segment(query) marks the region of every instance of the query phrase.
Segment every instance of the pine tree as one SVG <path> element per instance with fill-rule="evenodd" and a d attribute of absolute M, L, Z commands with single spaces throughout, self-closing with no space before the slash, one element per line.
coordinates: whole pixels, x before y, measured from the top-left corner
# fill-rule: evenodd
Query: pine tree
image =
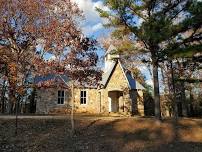
<path fill-rule="evenodd" d="M 161 119 L 160 101 L 159 88 L 159 84 L 158 71 L 159 63 L 166 59 L 169 57 L 172 59 L 172 54 L 175 52 L 187 52 L 190 50 L 195 51 L 201 50 L 201 43 L 202 7 L 202 2 L 194 0 L 104 0 L 105 4 L 111 11 L 105 11 L 99 8 L 96 9 L 100 14 L 100 16 L 108 20 L 106 27 L 112 27 L 115 29 L 112 35 L 120 39 L 123 35 L 128 35 L 129 38 L 141 43 L 144 44 L 144 50 L 141 51 L 149 52 L 151 56 L 153 69 L 154 94 L 155 106 L 155 115 L 157 119 Z"/>

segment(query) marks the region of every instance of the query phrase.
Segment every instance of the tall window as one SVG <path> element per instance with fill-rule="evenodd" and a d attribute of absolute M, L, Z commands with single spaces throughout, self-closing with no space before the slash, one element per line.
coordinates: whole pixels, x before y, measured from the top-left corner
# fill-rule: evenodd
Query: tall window
<path fill-rule="evenodd" d="M 86 104 L 87 98 L 87 92 L 84 90 L 80 92 L 80 103 L 82 104 Z"/>
<path fill-rule="evenodd" d="M 65 94 L 63 90 L 59 90 L 58 93 L 58 104 L 64 104 L 64 102 Z"/>

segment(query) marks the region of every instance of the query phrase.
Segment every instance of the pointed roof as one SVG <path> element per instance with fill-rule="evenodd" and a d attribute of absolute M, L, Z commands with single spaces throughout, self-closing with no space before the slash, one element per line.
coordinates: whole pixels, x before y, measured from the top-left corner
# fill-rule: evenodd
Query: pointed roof
<path fill-rule="evenodd" d="M 50 85 L 57 85 L 58 82 L 59 84 L 59 82 L 66 86 L 68 84 L 69 86 L 69 82 L 72 80 L 66 75 L 59 74 L 61 75 L 53 74 L 46 74 L 48 75 L 40 76 L 36 76 L 34 79 L 34 84 L 39 85 L 44 83 L 48 81 L 52 81 L 52 84 Z M 79 86 L 77 87 L 93 88 L 97 88 L 97 86 L 95 85 L 91 85 L 84 82 L 84 83 L 75 82 L 75 85 Z"/>
<path fill-rule="evenodd" d="M 103 73 L 101 84 L 104 86 L 106 86 L 108 81 L 110 78 L 110 77 L 112 74 L 117 64 L 120 64 L 121 68 L 126 79 L 128 83 L 128 85 L 131 90 L 135 89 L 139 90 L 143 90 L 145 89 L 139 82 L 135 80 L 131 74 L 131 73 L 128 72 L 124 70 L 124 69 L 120 61 L 119 60 L 117 61 L 112 63 L 108 69 L 107 71 L 104 71 L 104 75 Z"/>
<path fill-rule="evenodd" d="M 127 71 L 126 76 L 127 78 L 131 89 L 144 90 L 145 88 L 137 81 L 132 77 L 131 73 L 128 73 Z"/>
<path fill-rule="evenodd" d="M 106 72 L 105 70 L 102 76 L 102 79 L 101 84 L 105 86 L 107 84 L 108 80 L 114 69 L 117 63 L 118 62 L 112 62 L 112 64 L 110 64 Z"/>
<path fill-rule="evenodd" d="M 51 80 L 55 81 L 56 83 L 59 79 L 59 82 L 61 80 L 65 82 L 66 83 L 70 81 L 70 79 L 65 75 L 60 75 L 52 74 L 48 74 L 44 76 L 36 76 L 34 79 L 34 83 L 36 84 Z"/>

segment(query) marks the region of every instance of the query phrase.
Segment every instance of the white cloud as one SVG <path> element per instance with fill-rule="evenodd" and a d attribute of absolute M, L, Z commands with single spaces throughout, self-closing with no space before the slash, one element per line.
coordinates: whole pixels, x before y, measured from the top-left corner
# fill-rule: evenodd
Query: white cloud
<path fill-rule="evenodd" d="M 95 31 L 96 32 L 102 29 L 103 28 L 102 24 L 106 22 L 106 20 L 102 18 L 100 18 L 99 14 L 96 10 L 96 7 L 100 8 L 104 10 L 109 11 L 109 9 L 105 6 L 101 0 L 97 1 L 89 0 L 71 0 L 76 3 L 77 3 L 79 8 L 82 10 L 85 17 L 85 21 L 82 26 L 82 31 L 83 29 L 84 34 L 89 35 L 93 35 Z"/>
<path fill-rule="evenodd" d="M 109 11 L 109 9 L 105 6 L 104 5 L 102 1 L 99 1 L 93 2 L 93 0 L 71 0 L 74 2 L 78 4 L 78 6 L 83 12 L 86 18 L 88 18 L 88 20 L 100 20 L 100 18 L 98 12 L 96 11 L 96 7 L 100 8 L 104 10 Z"/>
<path fill-rule="evenodd" d="M 103 27 L 102 23 L 98 23 L 96 24 L 92 27 L 92 31 L 94 31 L 94 32 L 99 30 L 103 28 Z"/>
<path fill-rule="evenodd" d="M 82 27 L 82 31 L 87 35 L 91 35 L 96 34 L 94 33 L 102 29 L 103 29 L 102 23 L 98 23 L 94 25 L 86 25 Z"/>
<path fill-rule="evenodd" d="M 93 34 L 91 26 L 88 26 L 86 25 L 82 27 L 82 30 L 85 35 L 92 35 Z"/>
<path fill-rule="evenodd" d="M 102 1 L 98 1 L 94 3 L 94 8 L 98 7 L 99 8 L 103 9 L 105 11 L 110 11 L 110 10 L 106 5 L 105 7 Z"/>

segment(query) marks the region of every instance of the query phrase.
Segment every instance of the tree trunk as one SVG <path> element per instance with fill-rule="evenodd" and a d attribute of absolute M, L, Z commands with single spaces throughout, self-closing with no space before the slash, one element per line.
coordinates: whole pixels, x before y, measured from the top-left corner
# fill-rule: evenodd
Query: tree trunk
<path fill-rule="evenodd" d="M 74 135 L 75 130 L 74 125 L 74 85 L 72 82 L 72 89 L 71 87 L 72 92 L 71 105 L 71 135 Z"/>
<path fill-rule="evenodd" d="M 16 103 L 16 98 L 15 93 L 16 95 L 15 89 L 11 90 L 10 89 L 9 98 L 9 112 L 10 114 L 14 114 L 15 113 Z"/>
<path fill-rule="evenodd" d="M 30 97 L 30 103 L 29 110 L 27 110 L 31 113 L 35 113 L 36 111 L 36 104 L 35 100 L 36 94 L 36 88 L 33 88 L 33 90 Z"/>
<path fill-rule="evenodd" d="M 173 92 L 173 96 L 174 100 L 173 101 L 173 105 L 174 119 L 177 120 L 178 118 L 178 109 L 176 99 L 176 91 L 175 82 L 174 78 L 175 80 L 174 76 L 173 65 L 172 61 L 170 62 L 171 66 L 171 72 L 172 80 Z"/>
<path fill-rule="evenodd" d="M 160 101 L 159 86 L 158 71 L 158 63 L 155 58 L 154 60 L 153 58 L 153 76 L 154 90 L 154 94 L 155 110 L 155 117 L 159 120 L 161 120 L 161 114 Z"/>
<path fill-rule="evenodd" d="M 2 105 L 1 109 L 2 107 L 1 112 L 4 113 L 5 113 L 5 103 L 6 105 L 5 100 L 6 87 L 6 83 L 5 85 L 6 81 L 4 79 L 2 90 L 2 94 L 0 95 L 2 95 L 1 99 Z"/>
<path fill-rule="evenodd" d="M 10 113 L 14 114 L 15 113 L 16 99 L 16 94 L 17 80 L 17 76 L 18 76 L 17 72 L 18 72 L 16 67 L 16 63 L 13 63 L 13 62 L 8 65 L 8 70 L 10 71 L 7 76 L 8 77 L 9 89 L 9 100 L 10 108 L 9 106 Z"/>
<path fill-rule="evenodd" d="M 185 82 L 181 82 L 180 85 L 181 83 L 181 92 L 182 106 L 182 115 L 185 117 L 189 116 L 187 114 L 187 104 L 186 100 L 185 87 Z"/>
<path fill-rule="evenodd" d="M 16 116 L 15 121 L 15 135 L 17 135 L 18 131 L 18 113 L 19 101 L 18 100 L 20 99 L 17 99 L 16 102 L 16 107 L 15 105 L 16 109 L 15 108 L 16 111 L 15 112 Z"/>
<path fill-rule="evenodd" d="M 1 111 L 4 115 L 5 111 L 5 96 L 3 94 L 2 99 L 2 109 Z"/>

